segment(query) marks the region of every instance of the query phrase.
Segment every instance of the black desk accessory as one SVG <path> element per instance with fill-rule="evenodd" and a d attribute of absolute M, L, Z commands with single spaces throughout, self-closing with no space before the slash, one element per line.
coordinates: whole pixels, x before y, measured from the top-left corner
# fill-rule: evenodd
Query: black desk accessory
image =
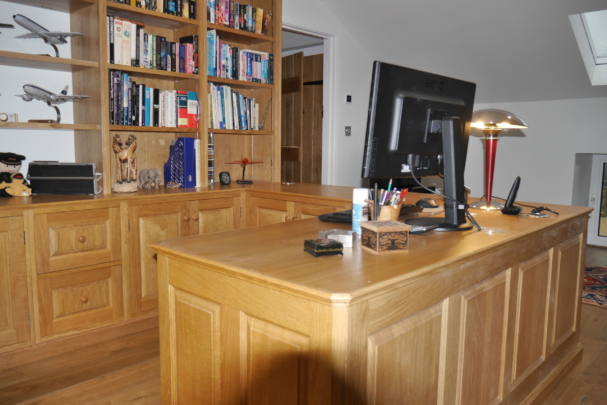
<path fill-rule="evenodd" d="M 514 205 L 515 200 L 516 198 L 520 183 L 520 177 L 517 176 L 514 182 L 509 194 L 505 205 L 503 209 L 501 210 L 503 214 L 510 215 L 517 215 L 521 212 L 522 208 Z"/>

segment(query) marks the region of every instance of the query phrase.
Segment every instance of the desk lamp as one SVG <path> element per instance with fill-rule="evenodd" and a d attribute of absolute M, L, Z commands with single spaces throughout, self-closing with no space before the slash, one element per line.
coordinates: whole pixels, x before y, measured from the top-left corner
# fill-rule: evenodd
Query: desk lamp
<path fill-rule="evenodd" d="M 519 117 L 507 111 L 496 109 L 485 109 L 473 112 L 471 127 L 482 130 L 485 140 L 485 201 L 481 200 L 470 205 L 470 207 L 478 209 L 492 210 L 501 209 L 505 205 L 491 200 L 497 142 L 500 132 L 510 129 L 528 128 L 527 124 Z"/>

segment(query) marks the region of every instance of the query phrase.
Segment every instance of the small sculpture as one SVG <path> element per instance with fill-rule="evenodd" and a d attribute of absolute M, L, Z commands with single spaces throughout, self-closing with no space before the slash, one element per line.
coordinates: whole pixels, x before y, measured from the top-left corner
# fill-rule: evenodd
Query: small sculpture
<path fill-rule="evenodd" d="M 139 188 L 146 189 L 150 189 L 153 187 L 158 190 L 160 183 L 160 169 L 141 169 L 139 173 Z"/>
<path fill-rule="evenodd" d="M 21 196 L 31 196 L 31 189 L 24 177 L 19 171 L 20 170 L 22 161 L 25 160 L 25 156 L 8 152 L 2 152 L 0 155 L 0 197 Z"/>
<path fill-rule="evenodd" d="M 237 180 L 238 185 L 239 184 L 253 184 L 253 180 L 245 180 L 245 173 L 246 167 L 248 164 L 252 164 L 263 163 L 263 161 L 249 161 L 247 157 L 242 158 L 241 156 L 241 160 L 237 161 L 230 162 L 226 162 L 226 164 L 240 164 L 243 169 L 242 176 L 242 180 Z"/>
<path fill-rule="evenodd" d="M 137 191 L 137 168 L 135 151 L 137 147 L 136 137 L 133 134 L 129 135 L 124 147 L 121 138 L 119 134 L 114 134 L 112 148 L 116 156 L 116 182 L 113 187 L 113 192 L 133 192 Z"/>
<path fill-rule="evenodd" d="M 51 32 L 27 17 L 17 13 L 13 18 L 15 22 L 30 32 L 26 34 L 15 37 L 21 39 L 31 39 L 40 38 L 47 44 L 53 47 L 58 58 L 59 56 L 59 52 L 56 45 L 67 44 L 66 38 L 76 36 L 82 36 L 82 34 L 78 32 Z"/>

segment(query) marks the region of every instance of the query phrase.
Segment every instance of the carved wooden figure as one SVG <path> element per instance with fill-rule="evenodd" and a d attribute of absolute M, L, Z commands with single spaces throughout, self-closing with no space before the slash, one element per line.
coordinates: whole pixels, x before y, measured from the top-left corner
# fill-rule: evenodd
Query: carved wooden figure
<path fill-rule="evenodd" d="M 137 159 L 135 153 L 137 146 L 136 138 L 133 134 L 129 135 L 124 147 L 121 138 L 119 134 L 115 134 L 113 138 L 113 143 L 112 147 L 116 157 L 116 184 L 114 184 L 113 191 L 118 192 L 132 192 L 137 190 Z"/>

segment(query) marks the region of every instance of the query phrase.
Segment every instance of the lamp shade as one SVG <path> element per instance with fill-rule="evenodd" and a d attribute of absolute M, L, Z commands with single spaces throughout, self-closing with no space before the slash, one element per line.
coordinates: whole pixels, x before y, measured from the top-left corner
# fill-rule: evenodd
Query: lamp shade
<path fill-rule="evenodd" d="M 498 109 L 486 109 L 473 112 L 471 127 L 483 130 L 494 129 L 505 130 L 519 128 L 528 128 L 528 125 L 518 116 L 510 112 Z"/>

